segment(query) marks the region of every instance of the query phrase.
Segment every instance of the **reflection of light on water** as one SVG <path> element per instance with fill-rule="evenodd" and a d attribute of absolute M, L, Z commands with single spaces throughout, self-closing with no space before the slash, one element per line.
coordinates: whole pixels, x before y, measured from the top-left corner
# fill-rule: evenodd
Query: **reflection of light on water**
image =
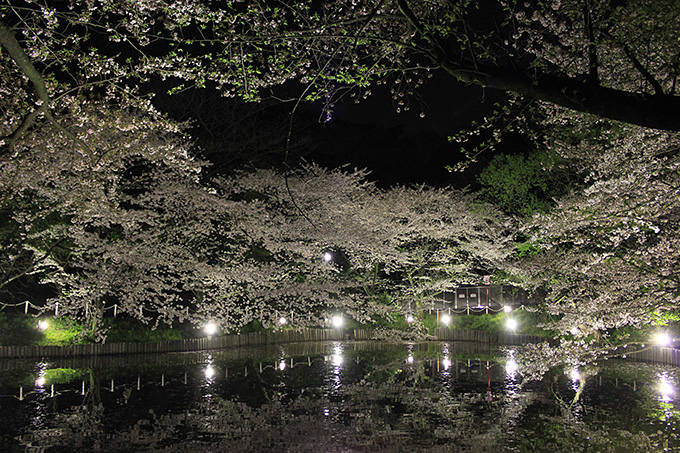
<path fill-rule="evenodd" d="M 506 361 L 505 366 L 506 377 L 505 386 L 508 396 L 514 396 L 518 395 L 519 391 L 518 382 L 517 376 L 519 367 L 515 359 L 515 350 L 510 348 L 507 352 L 507 357 Z"/>
<path fill-rule="evenodd" d="M 414 363 L 413 349 L 413 345 L 411 344 L 410 343 L 407 347 L 407 363 L 411 364 Z"/>
<path fill-rule="evenodd" d="M 444 371 L 443 375 L 448 375 L 448 371 L 451 366 L 452 363 L 449 357 L 449 344 L 447 343 L 443 343 L 442 348 L 442 352 L 443 358 L 441 362 Z"/>
<path fill-rule="evenodd" d="M 511 380 L 514 380 L 518 371 L 518 365 L 514 358 L 515 350 L 511 349 L 512 350 L 508 350 L 508 355 L 505 367 L 507 377 Z"/>
<path fill-rule="evenodd" d="M 451 362 L 449 358 L 447 357 L 446 357 L 442 360 L 442 364 L 445 371 L 449 371 L 448 370 L 451 366 Z"/>
<path fill-rule="evenodd" d="M 48 366 L 47 363 L 42 362 L 38 364 L 39 368 L 39 372 L 38 377 L 35 382 L 35 386 L 38 387 L 42 388 L 46 383 L 46 381 L 45 374 Z"/>
<path fill-rule="evenodd" d="M 334 346 L 333 350 L 332 363 L 335 367 L 339 367 L 342 365 L 343 361 L 343 354 L 342 356 L 343 351 L 342 346 L 338 343 L 337 342 Z"/>
<path fill-rule="evenodd" d="M 673 397 L 675 391 L 673 386 L 670 381 L 667 373 L 664 373 L 659 376 L 659 391 L 661 394 L 661 400 L 666 403 L 671 401 Z"/>
<path fill-rule="evenodd" d="M 214 362 L 213 358 L 211 354 L 208 354 L 206 359 L 207 365 L 205 369 L 204 370 L 204 375 L 206 379 L 208 384 L 212 383 L 213 380 L 215 376 L 216 372 L 212 364 Z"/>
<path fill-rule="evenodd" d="M 331 374 L 328 382 L 330 385 L 328 389 L 333 393 L 337 392 L 342 386 L 341 373 L 344 360 L 343 355 L 343 347 L 342 343 L 337 342 L 333 344 L 332 354 L 329 358 L 331 365 Z"/>

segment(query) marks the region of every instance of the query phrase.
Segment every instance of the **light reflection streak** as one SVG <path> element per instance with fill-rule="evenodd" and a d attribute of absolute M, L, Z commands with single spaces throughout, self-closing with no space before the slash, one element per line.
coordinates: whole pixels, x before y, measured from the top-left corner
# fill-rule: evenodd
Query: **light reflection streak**
<path fill-rule="evenodd" d="M 441 362 L 442 366 L 444 370 L 442 374 L 446 376 L 450 375 L 448 371 L 451 366 L 452 363 L 450 359 L 449 344 L 445 342 L 442 346 L 442 352 L 443 358 Z"/>
<path fill-rule="evenodd" d="M 215 367 L 214 369 L 213 364 L 214 360 L 211 354 L 208 354 L 207 357 L 206 361 L 207 365 L 205 369 L 204 370 L 204 374 L 206 381 L 207 384 L 209 385 L 213 383 L 215 378 L 216 372 Z"/>
<path fill-rule="evenodd" d="M 331 380 L 332 384 L 332 391 L 336 392 L 342 387 L 341 374 L 342 367 L 343 363 L 343 344 L 339 342 L 333 343 L 333 354 L 331 358 L 331 363 L 333 367 Z"/>
<path fill-rule="evenodd" d="M 45 386 L 46 382 L 45 374 L 48 366 L 48 364 L 43 362 L 40 362 L 38 366 L 39 366 L 39 372 L 38 377 L 35 382 L 35 386 L 41 389 Z"/>
<path fill-rule="evenodd" d="M 668 373 L 665 372 L 659 375 L 659 391 L 661 394 L 660 398 L 662 402 L 667 403 L 671 402 L 674 396 L 675 390 L 672 384 L 669 379 Z"/>
<path fill-rule="evenodd" d="M 415 360 L 413 354 L 413 345 L 411 344 L 409 344 L 407 348 L 407 363 L 412 364 L 413 364 Z"/>
<path fill-rule="evenodd" d="M 442 361 L 442 365 L 445 371 L 449 371 L 448 370 L 451 366 L 451 362 L 448 356 L 445 356 Z"/>
<path fill-rule="evenodd" d="M 343 354 L 342 346 L 340 343 L 336 343 L 335 345 L 334 343 L 334 353 L 332 357 L 332 363 L 336 368 L 335 372 L 339 372 L 339 367 L 342 365 L 343 361 L 343 357 L 342 352 Z"/>

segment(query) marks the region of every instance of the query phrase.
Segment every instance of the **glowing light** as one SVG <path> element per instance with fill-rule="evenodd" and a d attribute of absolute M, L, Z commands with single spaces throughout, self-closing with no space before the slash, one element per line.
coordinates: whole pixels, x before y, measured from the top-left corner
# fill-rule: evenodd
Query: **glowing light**
<path fill-rule="evenodd" d="M 451 365 L 451 360 L 450 362 L 449 358 L 445 358 L 442 360 L 442 364 L 444 368 L 444 370 L 448 370 L 449 369 Z"/>
<path fill-rule="evenodd" d="M 414 357 L 411 355 L 409 355 L 407 359 L 407 362 L 410 363 L 414 363 Z"/>
<path fill-rule="evenodd" d="M 207 335 L 211 336 L 217 333 L 217 325 L 213 322 L 209 322 L 204 326 L 204 330 Z"/>
<path fill-rule="evenodd" d="M 45 385 L 46 381 L 45 377 L 43 375 L 36 380 L 35 385 L 38 387 L 42 387 Z"/>
<path fill-rule="evenodd" d="M 570 377 L 572 381 L 579 381 L 581 377 L 581 375 L 578 369 L 576 368 L 574 368 L 570 373 Z"/>
<path fill-rule="evenodd" d="M 570 333 L 573 335 L 577 335 L 579 331 L 578 327 L 575 326 L 570 329 Z"/>
<path fill-rule="evenodd" d="M 518 326 L 518 321 L 513 318 L 509 318 L 506 323 L 506 327 L 510 330 L 516 330 Z"/>
<path fill-rule="evenodd" d="M 280 325 L 284 325 L 287 324 L 287 319 L 284 317 L 280 317 L 278 322 L 279 322 Z"/>
<path fill-rule="evenodd" d="M 332 363 L 335 367 L 339 367 L 342 365 L 343 361 L 343 348 L 341 344 L 342 343 L 335 343 L 333 347 L 333 355 L 331 358 Z"/>
<path fill-rule="evenodd" d="M 660 346 L 670 346 L 672 342 L 672 340 L 670 336 L 666 333 L 665 332 L 661 332 L 656 335 L 654 339 L 657 345 Z"/>
<path fill-rule="evenodd" d="M 662 382 L 659 387 L 660 391 L 664 396 L 668 396 L 673 395 L 674 391 L 673 387 L 667 382 Z"/>
<path fill-rule="evenodd" d="M 504 312 L 506 313 L 510 313 L 512 311 L 512 307 L 508 305 L 505 305 L 503 308 Z"/>
<path fill-rule="evenodd" d="M 329 252 L 325 252 L 323 256 L 324 261 L 329 262 L 331 261 L 333 257 L 331 253 Z"/>
<path fill-rule="evenodd" d="M 659 391 L 662 397 L 662 401 L 666 402 L 670 401 L 675 392 L 674 388 L 668 379 L 668 375 L 664 373 L 664 374 L 660 375 Z"/>
<path fill-rule="evenodd" d="M 514 375 L 517 371 L 518 370 L 518 366 L 515 360 L 511 359 L 506 362 L 506 373 L 509 375 Z"/>
<path fill-rule="evenodd" d="M 408 315 L 406 318 L 407 323 L 412 323 L 414 321 L 414 317 L 412 315 Z"/>
<path fill-rule="evenodd" d="M 333 327 L 337 328 L 341 328 L 344 324 L 344 321 L 342 316 L 341 315 L 337 315 L 332 318 L 332 323 Z"/>
<path fill-rule="evenodd" d="M 451 321 L 451 317 L 448 315 L 446 314 L 441 317 L 442 324 L 448 325 Z"/>
<path fill-rule="evenodd" d="M 337 367 L 341 366 L 343 362 L 343 358 L 341 354 L 334 354 L 332 358 L 332 364 Z"/>
<path fill-rule="evenodd" d="M 279 369 L 280 371 L 284 371 L 286 369 L 286 365 L 285 360 L 282 359 L 279 364 Z"/>
<path fill-rule="evenodd" d="M 46 330 L 49 326 L 49 325 L 46 320 L 45 322 L 44 320 L 38 323 L 38 329 L 42 331 Z"/>

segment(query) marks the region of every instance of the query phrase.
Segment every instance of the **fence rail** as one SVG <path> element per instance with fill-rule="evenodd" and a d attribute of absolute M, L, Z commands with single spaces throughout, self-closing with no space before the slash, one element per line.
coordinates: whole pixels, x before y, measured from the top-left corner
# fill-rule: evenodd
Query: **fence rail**
<path fill-rule="evenodd" d="M 187 352 L 216 349 L 224 349 L 280 343 L 333 341 L 348 340 L 369 340 L 375 338 L 372 329 L 303 329 L 301 330 L 287 330 L 276 332 L 269 331 L 191 339 L 169 340 L 159 342 L 84 344 L 65 346 L 0 346 L 0 358 L 65 357 L 74 357 L 123 354 L 153 354 L 173 352 Z M 436 340 L 518 345 L 542 341 L 542 338 L 525 335 L 494 333 L 470 330 L 457 330 L 445 328 L 439 328 L 434 331 Z"/>
<path fill-rule="evenodd" d="M 677 366 L 680 366 L 680 349 L 665 347 L 654 346 L 642 350 L 634 351 L 636 350 L 630 351 L 626 354 L 626 357 L 633 360 L 647 362 L 665 364 Z"/>
<path fill-rule="evenodd" d="M 537 336 L 519 334 L 461 329 L 437 328 L 435 331 L 435 336 L 438 340 L 447 341 L 464 341 L 483 342 L 506 345 L 521 345 L 529 343 L 537 343 L 548 340 L 544 338 Z"/>

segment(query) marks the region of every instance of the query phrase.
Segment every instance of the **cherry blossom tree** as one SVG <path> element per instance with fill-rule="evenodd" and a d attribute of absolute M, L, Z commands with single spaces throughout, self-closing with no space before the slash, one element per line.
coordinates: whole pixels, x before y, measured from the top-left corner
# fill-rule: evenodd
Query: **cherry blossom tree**
<path fill-rule="evenodd" d="M 250 267 L 243 270 L 244 286 L 251 292 L 237 292 L 246 306 L 262 299 L 262 307 L 251 311 L 268 312 L 273 322 L 276 313 L 311 321 L 318 311 L 309 308 L 331 304 L 358 321 L 368 321 L 372 315 L 394 312 L 397 307 L 381 307 L 378 295 L 386 291 L 403 306 L 463 283 L 475 281 L 478 269 L 496 269 L 511 250 L 512 228 L 490 206 L 476 204 L 471 195 L 451 190 L 421 187 L 380 190 L 366 181 L 366 173 L 361 171 L 327 170 L 310 164 L 293 174 L 284 175 L 272 170 L 263 170 L 222 181 L 220 191 L 237 194 L 244 200 L 243 211 L 239 214 L 237 227 L 259 251 L 261 261 L 266 262 L 266 273 L 257 273 Z M 204 306 L 206 310 L 224 311 L 220 304 Z M 329 261 L 322 259 L 329 252 Z"/>
<path fill-rule="evenodd" d="M 289 80 L 303 83 L 295 98 L 325 100 L 328 108 L 350 91 L 358 98 L 368 95 L 373 84 L 392 82 L 395 107 L 406 111 L 416 97 L 410 97 L 429 75 L 439 70 L 464 83 L 508 91 L 604 117 L 661 129 L 680 129 L 675 113 L 678 109 L 678 9 L 676 1 L 628 2 L 558 0 L 525 3 L 510 1 L 462 2 L 390 0 L 375 2 L 332 1 L 317 5 L 276 1 L 228 3 L 219 7 L 202 2 L 102 1 L 39 2 L 2 6 L 0 42 L 3 48 L 2 72 L 20 83 L 5 84 L 5 92 L 18 100 L 12 105 L 12 131 L 5 139 L 9 145 L 38 120 L 52 121 L 53 112 L 66 107 L 63 96 L 99 96 L 122 105 L 145 105 L 139 94 L 150 90 L 155 77 L 178 80 L 177 90 L 185 85 L 214 86 L 225 95 L 257 100 Z"/>
<path fill-rule="evenodd" d="M 625 327 L 644 328 L 669 322 L 677 313 L 679 302 L 678 272 L 680 268 L 677 251 L 680 204 L 678 151 L 680 144 L 677 134 L 617 124 L 551 109 L 554 131 L 548 145 L 588 174 L 585 187 L 560 200 L 552 212 L 535 215 L 523 230 L 527 237 L 524 258 L 510 265 L 529 287 L 545 289 L 547 299 L 541 309 L 554 317 L 546 326 L 560 335 L 559 359 L 573 364 L 607 355 L 629 343 L 651 341 L 645 338 L 635 338 L 618 330 Z M 550 356 L 556 358 L 555 348 L 543 345 L 533 348 L 538 363 Z M 626 354 L 624 347 L 615 354 Z"/>

